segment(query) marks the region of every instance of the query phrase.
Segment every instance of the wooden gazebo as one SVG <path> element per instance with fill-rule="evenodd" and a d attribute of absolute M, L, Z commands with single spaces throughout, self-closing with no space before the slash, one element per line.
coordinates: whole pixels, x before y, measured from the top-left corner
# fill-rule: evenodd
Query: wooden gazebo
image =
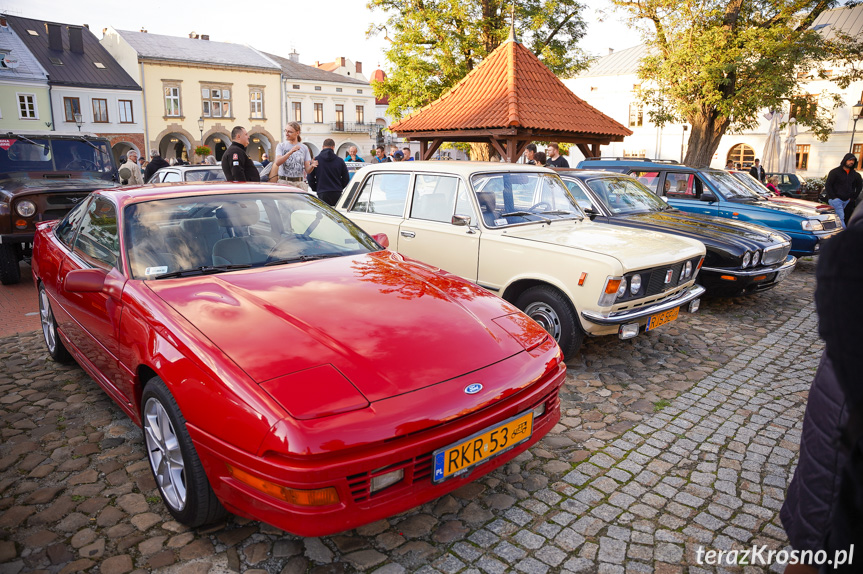
<path fill-rule="evenodd" d="M 515 163 L 531 141 L 573 142 L 586 157 L 598 157 L 600 146 L 619 141 L 632 133 L 629 129 L 592 107 L 569 90 L 538 58 L 512 36 L 496 49 L 462 80 L 438 99 L 390 126 L 390 131 L 420 143 L 421 159 L 429 159 L 443 142 L 487 142 L 507 161 Z"/>

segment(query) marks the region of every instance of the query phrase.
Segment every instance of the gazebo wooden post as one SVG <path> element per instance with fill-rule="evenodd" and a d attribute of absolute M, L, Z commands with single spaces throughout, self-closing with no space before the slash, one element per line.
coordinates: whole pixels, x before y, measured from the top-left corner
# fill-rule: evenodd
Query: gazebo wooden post
<path fill-rule="evenodd" d="M 493 136 L 489 138 L 489 140 L 496 151 L 500 154 L 501 158 L 507 158 L 507 154 L 506 150 L 502 147 L 501 142 Z"/>
<path fill-rule="evenodd" d="M 428 160 L 430 156 L 428 153 L 428 141 L 425 139 L 419 139 L 420 147 L 420 156 L 421 160 Z"/>
<path fill-rule="evenodd" d="M 600 157 L 600 144 L 596 143 L 595 143 L 591 145 L 592 157 Z"/>
<path fill-rule="evenodd" d="M 517 154 L 517 140 L 514 138 L 507 139 L 508 163 L 516 163 L 519 156 Z"/>
<path fill-rule="evenodd" d="M 579 150 L 586 158 L 590 158 L 595 157 L 590 147 L 586 144 L 580 143 L 575 144 Z"/>

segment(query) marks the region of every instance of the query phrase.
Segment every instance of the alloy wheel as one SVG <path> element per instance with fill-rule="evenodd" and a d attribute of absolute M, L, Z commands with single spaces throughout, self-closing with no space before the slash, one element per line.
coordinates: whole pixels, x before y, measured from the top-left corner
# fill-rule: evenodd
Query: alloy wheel
<path fill-rule="evenodd" d="M 526 307 L 524 312 L 546 330 L 556 341 L 560 342 L 561 330 L 561 324 L 559 316 L 553 308 L 548 304 L 544 302 L 535 302 L 530 304 Z"/>
<path fill-rule="evenodd" d="M 160 490 L 164 497 L 167 504 L 177 511 L 182 511 L 186 504 L 186 488 L 185 465 L 179 441 L 167 412 L 159 400 L 151 397 L 147 400 L 144 410 L 144 431 L 150 464 Z"/>
<path fill-rule="evenodd" d="M 40 290 L 39 299 L 40 317 L 44 338 L 49 351 L 52 355 L 56 351 L 57 341 L 57 333 L 55 327 L 55 323 L 47 293 L 44 288 Z"/>

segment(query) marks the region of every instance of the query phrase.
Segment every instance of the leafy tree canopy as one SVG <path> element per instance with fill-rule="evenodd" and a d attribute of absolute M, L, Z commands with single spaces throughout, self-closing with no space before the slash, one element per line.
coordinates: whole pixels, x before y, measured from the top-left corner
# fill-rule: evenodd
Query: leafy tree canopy
<path fill-rule="evenodd" d="M 391 42 L 386 54 L 392 70 L 386 81 L 374 84 L 375 97 L 389 96 L 388 114 L 398 119 L 406 112 L 423 106 L 436 99 L 465 76 L 509 36 L 512 1 L 505 0 L 369 0 L 368 9 L 385 11 L 387 18 L 384 24 L 371 26 L 369 35 L 384 33 Z M 576 0 L 558 0 L 546 3 L 541 0 L 518 0 L 514 6 L 517 38 L 535 54 L 558 76 L 571 77 L 585 67 L 587 58 L 576 45 L 584 34 L 585 24 L 581 15 L 583 8 Z"/>
<path fill-rule="evenodd" d="M 832 110 L 841 103 L 837 93 L 811 94 L 807 85 L 810 78 L 832 76 L 837 85 L 844 87 L 859 75 L 852 64 L 860 61 L 863 50 L 858 40 L 844 36 L 828 39 L 810 26 L 819 14 L 838 5 L 834 0 L 611 0 L 624 9 L 636 23 L 645 23 L 649 54 L 642 62 L 639 74 L 643 81 L 640 97 L 650 106 L 650 118 L 658 124 L 689 122 L 692 128 L 685 164 L 708 165 L 724 133 L 755 127 L 764 108 L 795 112 L 798 123 L 811 129 L 823 142 L 832 130 Z"/>

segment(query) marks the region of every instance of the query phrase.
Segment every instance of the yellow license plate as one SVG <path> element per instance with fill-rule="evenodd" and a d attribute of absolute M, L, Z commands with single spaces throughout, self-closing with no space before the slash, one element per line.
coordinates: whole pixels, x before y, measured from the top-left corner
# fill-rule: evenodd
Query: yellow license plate
<path fill-rule="evenodd" d="M 465 470 L 497 455 L 528 439 L 532 433 L 533 412 L 531 411 L 513 418 L 499 425 L 481 432 L 467 439 L 434 452 L 433 482 L 439 482 L 460 473 Z"/>
<path fill-rule="evenodd" d="M 660 313 L 651 316 L 648 322 L 645 330 L 648 331 L 675 320 L 678 316 L 679 312 L 679 307 Z"/>

